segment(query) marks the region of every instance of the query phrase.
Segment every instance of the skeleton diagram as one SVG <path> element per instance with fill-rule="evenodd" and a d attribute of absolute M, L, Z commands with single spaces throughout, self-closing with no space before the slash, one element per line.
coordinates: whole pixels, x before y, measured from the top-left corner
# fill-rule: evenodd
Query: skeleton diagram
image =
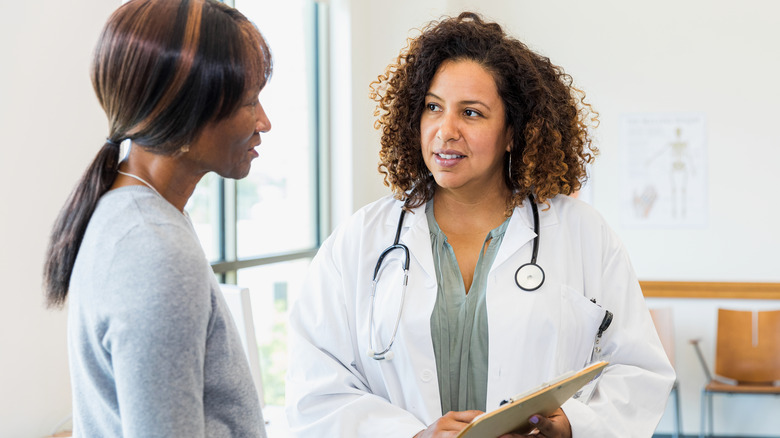
<path fill-rule="evenodd" d="M 675 129 L 676 135 L 675 139 L 663 147 L 663 150 L 647 162 L 648 166 L 656 159 L 664 155 L 664 152 L 670 152 L 671 156 L 671 166 L 669 170 L 670 183 L 671 211 L 672 217 L 681 219 L 686 217 L 687 211 L 687 194 L 688 178 L 696 173 L 693 164 L 693 158 L 689 152 L 689 147 L 688 142 L 684 141 L 682 137 L 682 129 L 679 127 Z"/>

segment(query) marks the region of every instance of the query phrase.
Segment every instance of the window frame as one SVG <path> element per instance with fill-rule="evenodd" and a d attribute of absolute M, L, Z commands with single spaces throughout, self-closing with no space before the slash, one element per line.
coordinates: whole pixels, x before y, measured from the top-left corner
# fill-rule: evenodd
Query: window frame
<path fill-rule="evenodd" d="M 217 222 L 217 247 L 218 259 L 211 262 L 211 266 L 219 281 L 226 284 L 236 284 L 238 271 L 243 269 L 301 259 L 312 258 L 317 252 L 324 239 L 330 233 L 330 164 L 328 101 L 328 38 L 327 3 L 315 0 L 311 0 L 314 6 L 313 21 L 314 74 L 312 92 L 314 131 L 311 152 L 313 156 L 315 175 L 313 179 L 315 245 L 309 248 L 244 258 L 239 258 L 237 252 L 237 184 L 235 180 L 218 177 Z M 223 0 L 228 6 L 235 7 L 235 0 Z"/>

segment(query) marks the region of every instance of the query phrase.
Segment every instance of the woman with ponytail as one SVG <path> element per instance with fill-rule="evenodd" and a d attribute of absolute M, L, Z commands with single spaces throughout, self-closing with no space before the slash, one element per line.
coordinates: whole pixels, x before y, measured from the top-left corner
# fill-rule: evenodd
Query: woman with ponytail
<path fill-rule="evenodd" d="M 257 28 L 240 13 L 214 0 L 132 0 L 116 10 L 107 22 L 97 44 L 91 72 L 94 89 L 108 120 L 108 136 L 68 199 L 54 225 L 44 269 L 44 287 L 48 305 L 56 308 L 68 303 L 68 339 L 73 397 L 74 436 L 209 436 L 265 437 L 262 413 L 237 332 L 184 207 L 201 177 L 212 171 L 226 178 L 244 178 L 248 173 L 262 133 L 272 127 L 257 97 L 273 71 L 270 50 Z M 126 159 L 120 162 L 120 143 L 131 145 Z"/>

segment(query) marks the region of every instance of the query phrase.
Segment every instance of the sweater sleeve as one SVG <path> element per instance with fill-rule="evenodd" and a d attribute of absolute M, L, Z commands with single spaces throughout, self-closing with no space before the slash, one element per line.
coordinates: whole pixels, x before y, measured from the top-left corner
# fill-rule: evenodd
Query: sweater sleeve
<path fill-rule="evenodd" d="M 202 252 L 186 229 L 169 225 L 155 225 L 132 231 L 119 241 L 106 276 L 105 294 L 107 302 L 104 318 L 105 330 L 101 342 L 110 358 L 116 386 L 116 393 L 124 437 L 204 436 L 205 423 L 203 406 L 204 366 L 206 343 L 213 306 L 208 280 L 198 268 L 203 265 Z"/>

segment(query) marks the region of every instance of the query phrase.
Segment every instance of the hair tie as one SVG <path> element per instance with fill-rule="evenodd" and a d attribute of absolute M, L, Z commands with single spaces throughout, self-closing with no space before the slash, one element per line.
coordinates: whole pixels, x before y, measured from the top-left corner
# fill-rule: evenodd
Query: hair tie
<path fill-rule="evenodd" d="M 116 142 L 110 139 L 111 138 L 106 138 L 106 143 L 107 143 L 114 146 L 120 146 L 121 142 Z"/>

